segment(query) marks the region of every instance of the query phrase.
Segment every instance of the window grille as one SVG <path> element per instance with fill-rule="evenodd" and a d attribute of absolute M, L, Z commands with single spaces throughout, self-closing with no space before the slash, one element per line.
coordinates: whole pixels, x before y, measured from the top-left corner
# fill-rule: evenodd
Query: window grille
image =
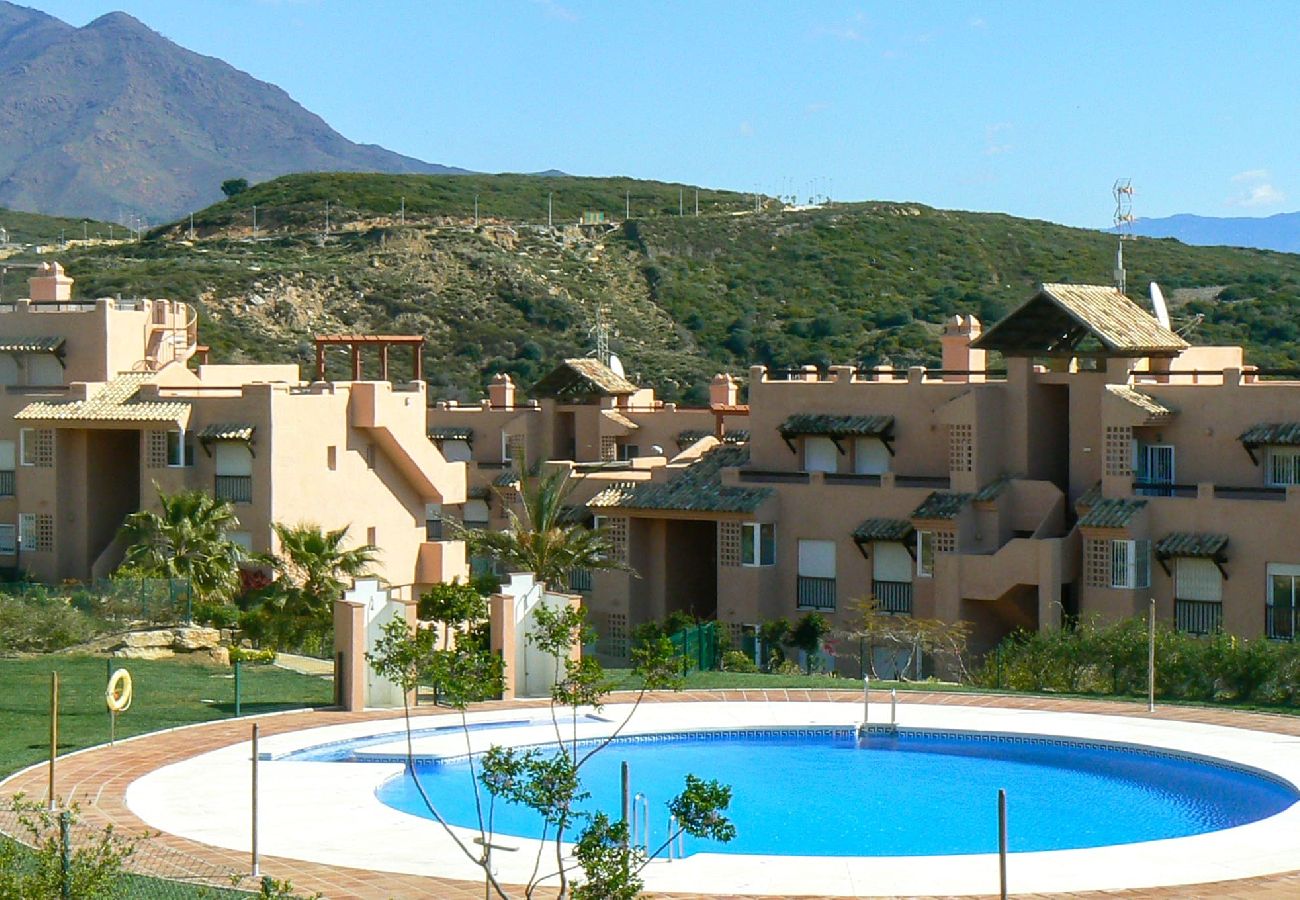
<path fill-rule="evenodd" d="M 949 467 L 952 472 L 959 473 L 973 472 L 974 466 L 973 425 L 949 425 Z"/>
<path fill-rule="evenodd" d="M 148 431 L 147 436 L 147 464 L 149 469 L 159 469 L 168 467 L 168 435 L 166 431 Z"/>
<path fill-rule="evenodd" d="M 1133 475 L 1133 443 L 1132 428 L 1128 426 L 1107 426 L 1105 431 L 1104 446 L 1104 470 L 1106 475 L 1126 477 Z"/>
<path fill-rule="evenodd" d="M 741 563 L 741 523 L 729 521 L 718 522 L 719 536 L 719 565 L 726 567 L 738 567 Z"/>
<path fill-rule="evenodd" d="M 1109 542 L 1105 540 L 1095 539 L 1086 539 L 1084 550 L 1085 580 L 1088 585 L 1094 587 L 1109 587 L 1111 582 L 1110 549 Z"/>
<path fill-rule="evenodd" d="M 610 544 L 611 551 L 610 555 L 613 560 L 623 563 L 627 562 L 628 526 L 628 517 L 610 517 L 605 520 L 606 534 Z"/>

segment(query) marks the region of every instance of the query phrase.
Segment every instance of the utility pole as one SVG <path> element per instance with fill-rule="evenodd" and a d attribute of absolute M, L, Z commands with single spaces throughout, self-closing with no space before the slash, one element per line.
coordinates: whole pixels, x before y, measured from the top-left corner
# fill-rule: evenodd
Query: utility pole
<path fill-rule="evenodd" d="M 630 219 L 630 190 L 625 193 L 625 221 Z"/>
<path fill-rule="evenodd" d="M 253 240 L 256 241 L 258 236 L 257 217 L 257 207 L 254 203 L 252 206 L 252 226 Z"/>
<path fill-rule="evenodd" d="M 476 192 L 474 196 L 474 224 L 476 228 L 479 226 L 479 196 Z"/>
<path fill-rule="evenodd" d="M 404 195 L 401 199 L 400 220 L 400 224 L 405 225 L 404 205 Z"/>
<path fill-rule="evenodd" d="M 682 217 L 684 214 L 684 189 L 679 189 L 679 217 Z"/>
<path fill-rule="evenodd" d="M 553 227 L 553 193 L 548 193 L 548 227 Z"/>
<path fill-rule="evenodd" d="M 699 214 L 699 198 L 698 189 L 696 189 L 694 193 L 694 214 L 697 218 Z"/>

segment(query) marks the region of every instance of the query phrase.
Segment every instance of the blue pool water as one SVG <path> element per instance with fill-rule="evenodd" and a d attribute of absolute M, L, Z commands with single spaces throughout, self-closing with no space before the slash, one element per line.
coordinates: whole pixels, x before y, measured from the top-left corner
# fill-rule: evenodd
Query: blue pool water
<path fill-rule="evenodd" d="M 789 855 L 882 856 L 989 853 L 997 851 L 996 796 L 1001 787 L 1008 794 L 1009 848 L 1012 852 L 1083 848 L 1185 836 L 1240 825 L 1276 814 L 1300 799 L 1294 788 L 1239 769 L 1167 754 L 1066 742 L 927 734 L 875 737 L 862 744 L 847 730 L 823 730 L 670 736 L 614 742 L 584 767 L 584 782 L 592 797 L 586 808 L 620 814 L 620 762 L 630 763 L 632 790 L 648 797 L 652 847 L 658 846 L 667 830 L 667 800 L 681 790 L 686 772 L 723 782 L 734 788 L 730 815 L 737 828 L 737 839 L 725 845 L 686 838 L 686 851 Z M 419 763 L 419 779 L 443 816 L 452 823 L 475 828 L 477 821 L 467 761 Z M 381 802 L 416 815 L 428 815 L 408 773 L 389 780 L 377 791 Z M 526 808 L 497 804 L 495 833 L 534 837 L 540 833 L 539 820 Z"/>

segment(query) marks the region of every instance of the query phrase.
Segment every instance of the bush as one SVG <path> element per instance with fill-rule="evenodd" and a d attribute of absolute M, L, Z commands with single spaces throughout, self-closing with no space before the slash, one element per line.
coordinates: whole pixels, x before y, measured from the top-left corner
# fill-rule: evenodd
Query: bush
<path fill-rule="evenodd" d="M 74 608 L 62 598 L 48 596 L 42 590 L 25 597 L 0 595 L 0 653 L 23 652 L 50 652 L 63 649 L 89 640 L 107 628 L 103 623 L 86 613 Z"/>
<path fill-rule="evenodd" d="M 274 662 L 276 657 L 276 651 L 268 648 L 264 649 L 237 647 L 230 647 L 229 656 L 231 662 L 240 662 L 254 664 L 269 664 Z"/>
<path fill-rule="evenodd" d="M 730 650 L 723 654 L 721 665 L 723 671 L 739 673 L 754 673 L 758 671 L 758 667 L 749 655 L 739 650 Z"/>
<path fill-rule="evenodd" d="M 192 614 L 195 623 L 221 629 L 233 628 L 239 623 L 240 611 L 235 605 L 221 603 L 211 603 L 201 602 L 194 604 Z"/>

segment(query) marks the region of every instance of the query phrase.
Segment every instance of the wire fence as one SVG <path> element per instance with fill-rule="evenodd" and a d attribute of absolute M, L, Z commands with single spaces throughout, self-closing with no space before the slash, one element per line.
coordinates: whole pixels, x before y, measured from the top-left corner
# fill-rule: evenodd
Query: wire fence
<path fill-rule="evenodd" d="M 85 900 L 102 897 L 128 897 L 143 900 L 222 900 L 254 896 L 262 885 L 245 873 L 205 861 L 165 844 L 159 837 L 148 833 L 131 834 L 83 820 L 75 809 L 50 811 L 37 804 L 19 803 L 0 809 L 0 895 L 33 898 L 75 898 Z M 270 896 L 288 897 L 281 892 Z"/>
<path fill-rule="evenodd" d="M 158 624 L 189 624 L 193 617 L 193 593 L 189 579 L 116 578 L 51 585 L 27 582 L 0 583 L 0 594 L 20 599 L 30 603 L 60 600 L 75 609 L 109 622 L 148 622 Z"/>

